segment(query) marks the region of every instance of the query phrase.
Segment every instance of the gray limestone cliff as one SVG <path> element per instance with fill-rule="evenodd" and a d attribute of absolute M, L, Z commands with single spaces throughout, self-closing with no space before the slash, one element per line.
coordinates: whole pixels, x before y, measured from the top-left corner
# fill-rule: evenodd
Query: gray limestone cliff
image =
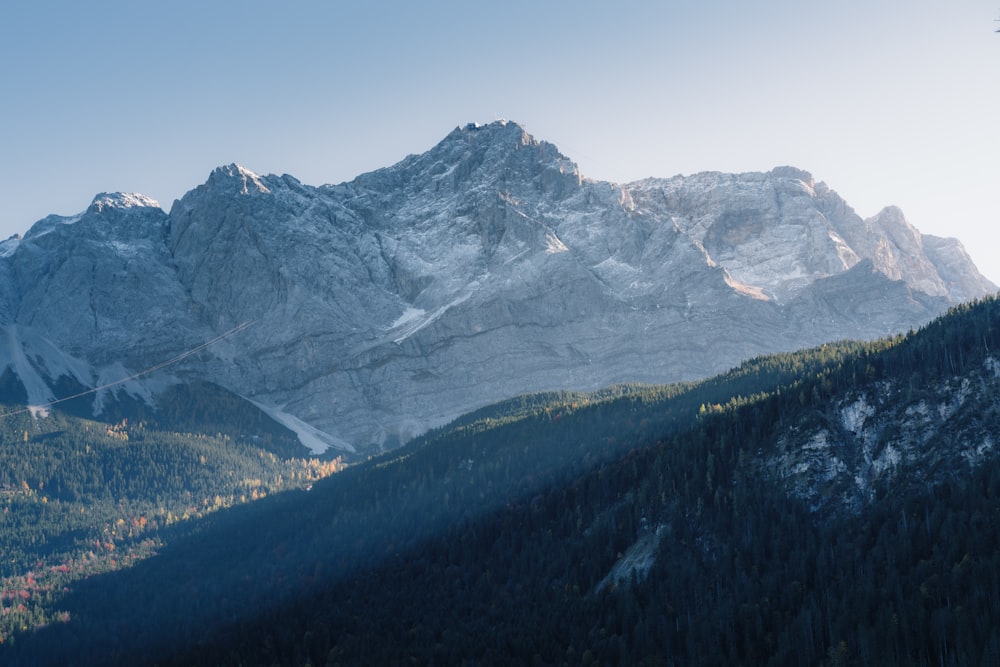
<path fill-rule="evenodd" d="M 202 352 L 119 388 L 154 404 L 159 387 L 195 379 L 212 381 L 252 401 L 300 434 L 305 444 L 368 451 L 386 448 L 482 405 L 521 393 L 555 389 L 594 389 L 618 382 L 668 382 L 709 376 L 757 354 L 791 350 L 839 338 L 875 338 L 921 325 L 953 304 L 997 290 L 981 276 L 958 241 L 920 235 L 894 207 L 863 221 L 832 189 L 790 166 L 751 174 L 707 173 L 619 185 L 587 179 L 552 145 L 535 139 L 514 122 L 458 127 L 430 151 L 339 185 L 310 187 L 289 176 L 259 176 L 236 164 L 220 168 L 166 212 L 141 195 L 100 195 L 81 216 L 45 218 L 23 237 L 0 244 L 0 322 L 8 334 L 0 343 L 0 363 L 15 370 L 36 403 L 62 372 L 91 387 L 142 371 L 244 323 L 246 328 Z"/>

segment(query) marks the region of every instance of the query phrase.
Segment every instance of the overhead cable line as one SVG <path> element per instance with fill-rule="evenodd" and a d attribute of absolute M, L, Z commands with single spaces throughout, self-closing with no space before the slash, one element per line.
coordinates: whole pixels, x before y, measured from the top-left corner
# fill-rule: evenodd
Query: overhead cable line
<path fill-rule="evenodd" d="M 32 405 L 8 412 L 0 413 L 0 419 L 34 410 L 46 409 L 60 403 L 96 393 L 150 374 L 177 363 L 200 352 L 209 347 L 252 326 L 255 321 L 246 321 L 216 337 L 165 361 L 139 372 L 118 380 L 98 386 L 64 398 L 56 399 L 41 405 Z"/>

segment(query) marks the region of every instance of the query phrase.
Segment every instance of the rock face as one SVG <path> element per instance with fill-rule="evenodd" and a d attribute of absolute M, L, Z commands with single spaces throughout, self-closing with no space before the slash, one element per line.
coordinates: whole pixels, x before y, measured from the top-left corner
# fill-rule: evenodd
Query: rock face
<path fill-rule="evenodd" d="M 553 389 L 594 389 L 616 382 L 665 382 L 704 377 L 756 354 L 791 350 L 838 338 L 873 338 L 919 326 L 954 303 L 995 291 L 955 240 L 921 236 L 894 207 L 863 221 L 828 186 L 789 166 L 752 174 L 702 174 L 618 185 L 586 179 L 553 145 L 535 140 L 514 122 L 457 128 L 429 151 L 339 185 L 310 188 L 287 176 L 259 176 L 235 164 L 220 168 L 165 213 L 142 195 L 100 195 L 81 217 L 42 219 L 23 238 L 0 245 L 0 321 L 8 332 L 0 357 L 23 380 L 30 401 L 44 402 L 47 387 L 65 373 L 87 386 L 98 386 L 156 365 L 246 322 L 247 329 L 160 371 L 96 394 L 97 408 L 110 392 L 126 390 L 154 404 L 159 387 L 196 378 L 214 381 L 263 407 L 317 449 L 327 445 L 362 451 L 382 450 L 484 404 L 520 393 Z M 24 355 L 45 345 L 51 352 Z"/>
<path fill-rule="evenodd" d="M 960 474 L 987 461 L 996 448 L 995 434 L 984 421 L 996 413 L 996 397 L 1000 391 L 1000 361 L 994 356 L 986 356 L 984 363 L 946 381 L 923 385 L 916 389 L 898 378 L 882 382 L 873 388 L 842 397 L 828 405 L 822 417 L 793 425 L 781 436 L 776 449 L 762 458 L 759 464 L 760 473 L 785 487 L 791 495 L 806 501 L 812 510 L 857 513 L 876 499 L 876 484 L 907 469 L 920 471 L 919 478 Z"/>

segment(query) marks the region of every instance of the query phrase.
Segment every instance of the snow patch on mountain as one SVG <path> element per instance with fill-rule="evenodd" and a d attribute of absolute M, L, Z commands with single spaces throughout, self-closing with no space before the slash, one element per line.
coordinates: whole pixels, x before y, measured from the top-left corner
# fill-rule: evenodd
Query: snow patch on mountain
<path fill-rule="evenodd" d="M 248 401 L 260 409 L 272 419 L 295 433 L 300 442 L 315 454 L 322 454 L 332 447 L 341 450 L 353 453 L 357 452 L 356 448 L 348 442 L 320 430 L 278 407 L 244 397 Z"/>
<path fill-rule="evenodd" d="M 216 169 L 210 178 L 221 179 L 232 179 L 240 183 L 239 194 L 244 195 L 248 195 L 253 193 L 266 194 L 271 194 L 271 190 L 264 183 L 262 177 L 243 166 L 235 163 L 230 164 Z"/>
<path fill-rule="evenodd" d="M 427 312 L 422 309 L 416 308 L 412 306 L 408 306 L 404 311 L 389 327 L 390 330 L 396 329 L 414 321 L 420 320 Z"/>
<path fill-rule="evenodd" d="M 114 193 L 102 193 L 97 195 L 93 200 L 88 210 L 96 213 L 100 213 L 109 208 L 116 209 L 125 209 L 137 207 L 156 208 L 161 208 L 157 201 L 147 196 L 140 193 L 128 193 L 116 192 Z M 64 224 L 71 224 L 71 223 L 64 221 Z"/>
<path fill-rule="evenodd" d="M 440 318 L 450 309 L 460 305 L 469 299 L 479 287 L 478 281 L 472 283 L 460 294 L 454 299 L 438 308 L 428 315 L 422 309 L 419 314 L 408 317 L 403 326 L 402 330 L 397 337 L 393 338 L 393 342 L 397 344 L 401 343 Z"/>

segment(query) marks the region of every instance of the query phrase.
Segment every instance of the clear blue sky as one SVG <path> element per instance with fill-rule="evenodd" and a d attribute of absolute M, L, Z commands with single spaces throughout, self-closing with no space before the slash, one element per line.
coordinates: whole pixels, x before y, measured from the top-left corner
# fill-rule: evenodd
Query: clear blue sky
<path fill-rule="evenodd" d="M 291 173 L 308 184 L 336 183 L 428 149 L 457 125 L 502 116 L 519 122 L 538 138 L 555 143 L 587 176 L 619 182 L 700 171 L 762 171 L 784 163 L 807 169 L 838 192 L 865 218 L 895 203 L 923 233 L 960 237 L 986 276 L 1000 284 L 1000 33 L 1000 3 L 981 0 L 845 0 L 836 3 L 657 0 L 594 2 L 287 1 L 35 2 L 2 4 L 0 18 L 0 236 L 19 233 L 48 213 L 77 214 L 101 191 L 142 191 L 166 207 L 223 163 L 238 162 L 259 173 Z"/>

